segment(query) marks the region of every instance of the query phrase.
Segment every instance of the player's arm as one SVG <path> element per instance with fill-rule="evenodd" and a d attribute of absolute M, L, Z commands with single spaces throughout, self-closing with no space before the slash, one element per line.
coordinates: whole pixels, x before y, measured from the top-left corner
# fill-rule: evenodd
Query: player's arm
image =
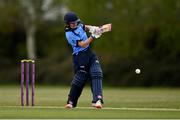
<path fill-rule="evenodd" d="M 94 39 L 91 35 L 87 40 L 83 41 L 78 41 L 78 45 L 81 47 L 85 47 L 84 48 L 90 44 L 93 40 Z M 91 25 L 85 25 L 85 30 L 88 31 L 94 26 Z"/>
<path fill-rule="evenodd" d="M 78 41 L 78 45 L 81 47 L 85 48 L 87 46 L 92 42 L 94 38 L 91 36 L 86 40 L 84 41 Z"/>

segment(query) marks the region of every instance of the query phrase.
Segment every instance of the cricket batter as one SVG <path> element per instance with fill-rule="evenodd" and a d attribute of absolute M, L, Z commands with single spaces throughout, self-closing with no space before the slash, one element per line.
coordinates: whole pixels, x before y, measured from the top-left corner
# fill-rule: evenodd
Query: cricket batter
<path fill-rule="evenodd" d="M 65 107 L 66 108 L 73 108 L 77 106 L 77 103 L 88 77 L 90 77 L 91 83 L 92 94 L 93 94 L 92 106 L 96 108 L 102 108 L 103 101 L 102 88 L 102 81 L 103 75 L 101 67 L 98 59 L 96 55 L 91 51 L 90 47 L 90 43 L 101 36 L 101 34 L 98 34 L 94 32 L 99 28 L 97 27 L 88 25 L 84 25 L 80 20 L 76 14 L 72 12 L 68 12 L 64 17 L 64 22 L 66 23 L 65 32 L 66 37 L 68 42 L 72 47 L 73 51 L 72 56 L 73 54 L 74 75 L 71 85 L 70 91 L 68 97 L 67 103 Z M 86 30 L 90 30 L 88 31 L 92 33 L 89 38 L 86 33 Z"/>

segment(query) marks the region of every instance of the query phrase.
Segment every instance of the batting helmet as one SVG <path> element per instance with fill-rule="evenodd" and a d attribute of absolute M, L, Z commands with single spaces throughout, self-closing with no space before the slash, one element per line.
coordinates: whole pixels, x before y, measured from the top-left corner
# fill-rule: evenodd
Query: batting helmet
<path fill-rule="evenodd" d="M 79 20 L 78 16 L 73 12 L 69 12 L 65 14 L 64 18 L 64 22 L 67 24 L 69 24 L 71 22 L 78 22 Z"/>

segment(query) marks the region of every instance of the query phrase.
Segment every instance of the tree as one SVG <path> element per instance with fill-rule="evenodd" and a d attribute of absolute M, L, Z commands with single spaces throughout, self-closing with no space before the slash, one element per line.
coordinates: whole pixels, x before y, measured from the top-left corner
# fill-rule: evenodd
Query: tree
<path fill-rule="evenodd" d="M 36 54 L 35 34 L 36 34 L 37 25 L 44 20 L 56 20 L 59 16 L 64 14 L 68 10 L 66 6 L 61 2 L 58 2 L 54 0 L 19 0 L 20 5 L 21 5 L 22 10 L 20 10 L 22 13 L 22 17 L 26 32 L 26 38 L 27 44 L 26 42 L 27 48 L 27 55 L 29 59 L 36 59 L 37 55 Z"/>

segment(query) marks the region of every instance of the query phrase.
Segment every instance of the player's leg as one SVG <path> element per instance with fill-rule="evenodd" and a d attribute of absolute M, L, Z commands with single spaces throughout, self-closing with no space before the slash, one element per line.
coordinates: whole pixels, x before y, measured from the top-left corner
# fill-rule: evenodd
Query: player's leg
<path fill-rule="evenodd" d="M 95 107 L 96 99 L 95 94 L 93 94 L 93 90 L 92 81 L 90 77 L 90 83 L 91 87 L 92 97 L 93 98 L 92 101 L 92 106 Z"/>
<path fill-rule="evenodd" d="M 85 60 L 84 59 L 84 54 L 80 54 L 77 56 L 73 56 L 74 67 L 75 73 L 73 80 L 71 84 L 71 87 L 68 98 L 67 105 L 69 104 L 71 108 L 72 107 L 76 107 L 77 105 L 78 100 L 81 94 L 83 89 L 88 77 L 88 74 L 86 65 L 87 61 Z"/>
<path fill-rule="evenodd" d="M 71 87 L 68 97 L 67 105 L 70 104 L 73 106 L 71 107 L 75 107 L 77 106 L 77 102 L 81 94 L 87 79 L 87 72 L 83 70 L 78 70 L 74 76 L 73 80 L 71 84 Z"/>
<path fill-rule="evenodd" d="M 102 83 L 103 75 L 101 67 L 99 62 L 97 59 L 95 60 L 91 63 L 90 69 L 91 81 L 92 79 L 91 83 L 92 81 L 91 85 L 93 94 L 93 102 L 97 102 L 96 103 L 99 101 L 101 103 L 103 103 L 103 98 L 102 87 Z M 96 106 L 99 108 L 100 107 L 101 109 L 102 105 L 101 105 Z"/>

